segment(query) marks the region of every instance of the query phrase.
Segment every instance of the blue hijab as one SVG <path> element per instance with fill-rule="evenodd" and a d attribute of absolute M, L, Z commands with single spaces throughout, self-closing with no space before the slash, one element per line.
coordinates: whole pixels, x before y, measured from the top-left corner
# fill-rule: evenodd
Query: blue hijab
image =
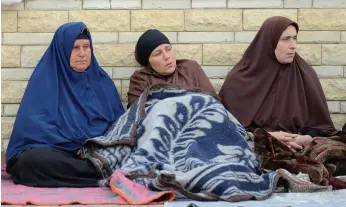
<path fill-rule="evenodd" d="M 38 147 L 49 147 L 61 150 L 75 152 L 79 149 L 86 139 L 98 136 L 104 134 L 108 127 L 122 115 L 124 111 L 118 92 L 112 80 L 104 70 L 99 66 L 93 53 L 92 40 L 89 32 L 88 32 L 91 48 L 91 63 L 85 72 L 78 72 L 70 67 L 70 58 L 72 49 L 77 36 L 87 29 L 85 24 L 81 22 L 74 22 L 72 23 L 67 23 L 58 28 L 50 45 L 38 64 L 30 78 L 18 112 L 7 150 L 6 158 L 6 162 L 16 155 L 29 148 Z"/>

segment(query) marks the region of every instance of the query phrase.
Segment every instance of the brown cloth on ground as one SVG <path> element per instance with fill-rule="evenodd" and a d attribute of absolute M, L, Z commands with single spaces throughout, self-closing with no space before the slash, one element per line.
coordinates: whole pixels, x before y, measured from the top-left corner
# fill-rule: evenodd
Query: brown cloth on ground
<path fill-rule="evenodd" d="M 344 166 L 346 162 L 346 134 L 341 135 L 328 138 L 319 137 L 314 139 L 304 149 L 299 152 L 292 151 L 288 146 L 272 136 L 263 129 L 258 128 L 254 132 L 254 140 L 255 152 L 259 157 L 261 161 L 263 169 L 275 170 L 283 168 L 294 174 L 303 173 L 308 174 L 313 183 L 321 185 L 333 185 L 332 180 L 336 180 L 332 176 L 346 175 L 346 166 Z M 340 188 L 346 188 L 346 182 Z"/>
<path fill-rule="evenodd" d="M 289 25 L 293 25 L 299 31 L 298 24 L 284 17 L 270 17 L 265 21 L 254 39 L 244 54 L 242 58 L 234 67 L 228 75 L 220 91 L 219 95 L 224 105 L 240 122 L 243 126 L 248 127 L 253 124 L 269 131 L 278 131 L 280 130 L 292 133 L 297 133 L 301 127 L 312 127 L 320 129 L 332 134 L 336 132 L 330 117 L 326 100 L 323 90 L 315 71 L 309 64 L 296 53 L 292 64 L 282 64 L 278 62 L 275 56 L 275 49 L 282 33 Z"/>
<path fill-rule="evenodd" d="M 128 103 L 127 108 L 133 105 L 145 89 L 155 84 L 162 83 L 168 83 L 188 87 L 194 88 L 198 88 L 205 92 L 217 97 L 217 94 L 214 89 L 211 83 L 203 70 L 197 62 L 192 60 L 177 60 L 177 66 L 175 71 L 172 75 L 164 76 L 159 74 L 153 69 L 149 67 L 141 70 L 135 71 L 133 75 L 131 76 L 128 94 Z"/>

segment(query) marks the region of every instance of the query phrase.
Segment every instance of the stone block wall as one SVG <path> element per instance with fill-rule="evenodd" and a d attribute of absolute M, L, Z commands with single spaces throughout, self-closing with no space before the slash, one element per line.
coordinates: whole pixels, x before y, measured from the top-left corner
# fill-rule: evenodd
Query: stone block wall
<path fill-rule="evenodd" d="M 298 52 L 311 64 L 318 74 L 328 100 L 328 105 L 333 121 L 339 129 L 346 121 L 346 0 L 26 0 L 21 3 L 8 6 L 2 6 L 1 19 L 2 44 L 1 51 L 1 86 L 2 90 L 1 99 L 1 110 L 2 120 L 1 133 L 3 150 L 6 148 L 16 114 L 28 80 L 33 70 L 48 46 L 56 29 L 65 22 L 78 21 L 84 21 L 90 29 L 93 37 L 96 57 L 99 63 L 109 74 L 113 78 L 124 103 L 127 99 L 126 95 L 129 85 L 129 78 L 134 71 L 141 68 L 135 61 L 133 53 L 135 43 L 142 32 L 150 28 L 158 28 L 166 34 L 175 47 L 178 58 L 193 59 L 200 63 L 218 92 L 228 72 L 240 58 L 265 19 L 271 16 L 278 15 L 286 16 L 298 22 L 301 30 L 298 36 Z"/>

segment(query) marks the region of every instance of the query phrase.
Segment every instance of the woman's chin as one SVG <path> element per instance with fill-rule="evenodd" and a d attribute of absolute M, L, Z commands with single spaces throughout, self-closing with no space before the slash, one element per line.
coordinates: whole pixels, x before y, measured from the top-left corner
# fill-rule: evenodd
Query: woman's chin
<path fill-rule="evenodd" d="M 163 75 L 170 75 L 174 73 L 176 69 L 176 68 L 172 66 L 173 67 L 170 67 L 165 70 Z"/>

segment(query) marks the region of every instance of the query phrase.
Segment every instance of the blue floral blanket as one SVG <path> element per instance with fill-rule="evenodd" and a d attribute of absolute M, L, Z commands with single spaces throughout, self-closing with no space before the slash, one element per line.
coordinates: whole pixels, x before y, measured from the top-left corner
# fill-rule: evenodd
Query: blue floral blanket
<path fill-rule="evenodd" d="M 87 140 L 82 149 L 82 157 L 90 159 L 106 179 L 110 178 L 119 171 L 126 172 L 126 177 L 136 183 L 144 186 L 153 191 L 160 191 L 171 190 L 176 194 L 176 198 L 188 198 L 198 200 L 213 200 L 236 201 L 255 199 L 259 200 L 264 199 L 272 194 L 276 186 L 277 181 L 280 176 L 277 172 L 262 173 L 260 166 L 260 161 L 244 139 L 246 131 L 239 123 L 223 106 L 218 99 L 194 89 L 187 89 L 169 85 L 160 84 L 147 89 L 130 109 L 116 122 L 110 128 L 105 135 Z"/>

